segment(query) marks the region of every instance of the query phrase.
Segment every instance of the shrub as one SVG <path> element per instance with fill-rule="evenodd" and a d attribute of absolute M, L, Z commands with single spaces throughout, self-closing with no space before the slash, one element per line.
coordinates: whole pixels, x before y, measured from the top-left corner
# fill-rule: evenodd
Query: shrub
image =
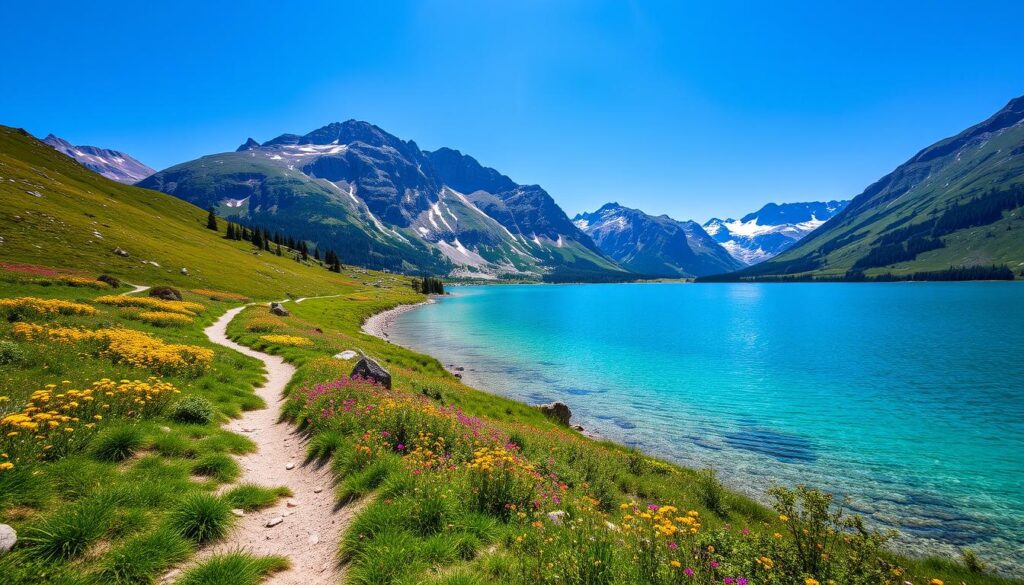
<path fill-rule="evenodd" d="M 172 512 L 170 517 L 171 525 L 183 536 L 197 543 L 205 543 L 222 537 L 230 527 L 233 517 L 230 505 L 224 499 L 205 493 L 194 493 L 185 495 Z"/>
<path fill-rule="evenodd" d="M 124 425 L 107 429 L 100 433 L 94 441 L 93 446 L 93 456 L 100 460 L 118 462 L 129 458 L 143 445 L 144 439 L 142 432 L 136 426 Z"/>
<path fill-rule="evenodd" d="M 727 514 L 726 498 L 728 497 L 725 488 L 718 479 L 714 469 L 709 468 L 697 472 L 694 486 L 696 495 L 702 504 L 710 511 L 719 516 L 724 518 Z"/>
<path fill-rule="evenodd" d="M 177 422 L 189 424 L 207 424 L 213 420 L 215 413 L 214 407 L 210 401 L 201 396 L 195 394 L 186 396 L 175 404 L 172 409 L 170 417 Z"/>
<path fill-rule="evenodd" d="M 972 549 L 966 548 L 962 548 L 961 553 L 965 567 L 972 573 L 984 573 L 987 569 L 986 563 L 983 562 Z"/>
<path fill-rule="evenodd" d="M 193 321 L 192 317 L 173 312 L 159 311 L 144 311 L 137 314 L 137 318 L 147 323 L 161 327 L 178 326 L 185 326 L 191 324 Z"/>
<path fill-rule="evenodd" d="M 0 340 L 0 365 L 9 365 L 19 363 L 25 361 L 26 355 L 18 343 L 8 340 Z"/>

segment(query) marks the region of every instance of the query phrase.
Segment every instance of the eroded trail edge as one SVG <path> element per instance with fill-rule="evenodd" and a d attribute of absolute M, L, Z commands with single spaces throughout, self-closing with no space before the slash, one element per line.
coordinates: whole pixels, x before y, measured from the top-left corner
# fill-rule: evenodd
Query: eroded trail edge
<path fill-rule="evenodd" d="M 255 391 L 267 404 L 266 408 L 247 412 L 226 424 L 225 428 L 248 437 L 256 443 L 258 451 L 237 458 L 244 472 L 238 483 L 254 483 L 269 487 L 286 486 L 295 494 L 290 498 L 283 498 L 274 506 L 242 516 L 226 539 L 201 551 L 199 557 L 241 549 L 260 555 L 276 555 L 288 557 L 291 569 L 270 576 L 263 583 L 308 585 L 340 582 L 342 570 L 337 561 L 336 553 L 340 535 L 353 514 L 353 506 L 336 510 L 332 489 L 333 479 L 328 467 L 305 463 L 304 438 L 292 424 L 279 421 L 284 400 L 283 392 L 296 369 L 279 357 L 263 353 L 231 341 L 226 332 L 228 325 L 245 307 L 229 310 L 204 331 L 211 341 L 262 361 L 267 373 L 265 383 Z"/>

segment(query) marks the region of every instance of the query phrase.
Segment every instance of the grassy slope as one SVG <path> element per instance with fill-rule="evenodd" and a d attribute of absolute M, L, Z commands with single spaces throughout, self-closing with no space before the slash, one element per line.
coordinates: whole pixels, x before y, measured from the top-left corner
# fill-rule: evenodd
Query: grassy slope
<path fill-rule="evenodd" d="M 910 226 L 939 214 L 954 202 L 965 202 L 993 188 L 1003 189 L 1024 182 L 1024 157 L 1019 153 L 1024 140 L 1024 126 L 1016 125 L 981 137 L 950 153 L 920 161 L 911 160 L 878 182 L 892 181 L 879 190 L 873 185 L 863 194 L 852 201 L 849 208 L 789 250 L 775 258 L 742 272 L 756 277 L 786 273 L 786 264 L 812 258 L 821 260 L 821 267 L 811 272 L 794 272 L 819 276 L 841 276 L 876 243 L 879 236 L 895 225 Z M 915 260 L 865 270 L 868 276 L 889 273 L 898 275 L 963 266 L 1006 264 L 1017 274 L 1024 264 L 1024 214 L 1018 209 L 1004 214 L 1003 219 L 985 226 L 962 229 L 943 237 L 946 247 L 920 254 Z M 824 254 L 818 252 L 822 247 L 862 233 L 866 235 Z M 974 129 L 969 129 L 960 135 L 939 142 L 922 152 L 938 151 Z"/>
<path fill-rule="evenodd" d="M 207 214 L 194 206 L 161 193 L 119 184 L 87 171 L 71 159 L 13 129 L 0 126 L 0 238 L 0 261 L 59 266 L 94 273 L 108 273 L 128 281 L 154 285 L 169 284 L 190 288 L 218 288 L 262 299 L 281 298 L 288 293 L 304 296 L 327 294 L 341 279 L 325 271 L 268 253 L 254 254 L 248 242 L 231 242 L 204 228 Z M 131 253 L 127 259 L 112 253 L 117 246 Z M 189 269 L 188 277 L 179 273 L 182 267 Z M 159 268 L 142 261 L 157 261 Z"/>
<path fill-rule="evenodd" d="M 389 365 L 398 390 L 441 395 L 444 401 L 519 434 L 529 457 L 548 458 L 571 490 L 589 492 L 600 483 L 603 498 L 613 502 L 630 497 L 698 509 L 708 528 L 728 523 L 778 529 L 778 523 L 766 509 L 738 495 L 720 493 L 729 507 L 720 517 L 708 511 L 706 491 L 694 472 L 657 462 L 619 446 L 591 441 L 555 426 L 532 408 L 464 386 L 436 361 L 360 333 L 362 319 L 388 307 L 421 299 L 401 277 L 349 269 L 341 276 L 265 255 L 251 256 L 244 245 L 225 242 L 203 228 L 204 212 L 171 198 L 107 181 L 5 129 L 0 138 L 0 174 L 4 196 L 25 204 L 8 206 L 2 213 L 0 261 L 28 262 L 76 269 L 90 275 L 106 271 L 146 284 L 197 283 L 172 271 L 136 264 L 139 254 L 171 267 L 184 247 L 196 252 L 189 269 L 203 273 L 201 285 L 270 299 L 288 290 L 297 294 L 337 294 L 342 296 L 290 305 L 295 314 L 276 331 L 313 339 L 312 348 L 269 346 L 246 326 L 267 315 L 264 308 L 248 308 L 228 331 L 244 343 L 286 356 L 301 367 L 292 389 L 345 376 L 353 364 L 329 357 L 339 350 L 358 349 Z M 11 582 L 36 582 L 45 576 L 53 582 L 88 583 L 115 573 L 114 567 L 151 567 L 143 578 L 158 574 L 163 566 L 187 555 L 195 545 L 167 535 L 175 507 L 180 505 L 184 494 L 202 494 L 215 488 L 216 481 L 197 484 L 189 479 L 197 460 L 250 449 L 249 442 L 217 429 L 215 425 L 181 425 L 159 420 L 142 424 L 141 456 L 123 464 L 105 463 L 85 453 L 40 467 L 41 474 L 22 474 L 0 489 L 0 519 L 26 532 L 32 526 L 63 519 L 78 509 L 113 501 L 112 511 L 101 519 L 86 554 L 61 562 L 41 561 L 29 546 L 3 559 Z M 470 525 L 458 527 L 452 534 L 477 547 L 454 554 L 438 553 L 439 540 L 408 539 L 406 577 L 453 583 L 487 582 L 512 570 L 514 534 L 520 525 L 463 517 Z M 83 359 L 76 351 L 57 346 L 41 346 L 28 353 L 37 356 L 3 372 L 0 389 L 20 400 L 33 389 L 66 379 L 79 386 L 99 377 L 145 378 L 148 372 L 116 366 L 102 358 Z M 250 390 L 258 372 L 256 362 L 217 347 L 212 371 L 194 379 L 171 377 L 184 391 L 210 397 L 224 416 L 256 404 Z M 101 306 L 101 316 L 59 318 L 60 322 L 89 326 L 117 322 L 173 341 L 208 346 L 200 330 L 227 305 L 192 294 L 209 307 L 189 328 L 162 330 L 122 320 L 117 311 Z M 26 295 L 87 300 L 103 291 L 54 285 L 20 284 L 10 278 L 3 282 L 3 298 Z M 947 584 L 962 578 L 973 584 L 1006 583 L 999 578 L 970 575 L 939 561 L 911 565 L 911 575 L 945 577 Z M 73 193 L 103 208 L 95 220 L 110 233 L 101 244 L 88 244 L 92 210 L 75 203 Z M 32 210 L 34 225 L 55 226 L 30 240 L 15 216 Z M 342 487 L 355 496 L 373 488 L 359 477 L 342 477 Z M 386 498 L 369 507 L 364 524 L 388 514 Z M 125 263 L 107 252 L 116 244 L 138 253 Z M 355 576 L 371 574 L 373 563 L 356 563 Z M 401 502 L 415 506 L 416 497 L 404 494 Z M 25 188 L 43 193 L 43 199 L 24 194 Z M 260 270 L 270 273 L 267 279 L 252 277 Z M 142 561 L 147 555 L 156 558 L 150 566 Z M 4 323 L 0 338 L 10 338 Z M 396 561 L 384 554 L 381 563 Z"/>

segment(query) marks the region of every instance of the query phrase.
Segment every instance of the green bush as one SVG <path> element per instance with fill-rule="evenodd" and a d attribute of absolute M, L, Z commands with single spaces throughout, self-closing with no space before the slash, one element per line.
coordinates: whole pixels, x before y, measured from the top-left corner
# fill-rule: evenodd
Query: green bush
<path fill-rule="evenodd" d="M 20 363 L 24 361 L 27 356 L 19 344 L 13 341 L 7 340 L 0 340 L 0 365 L 8 365 Z"/>
<path fill-rule="evenodd" d="M 112 514 L 112 508 L 109 503 L 102 501 L 85 501 L 62 509 L 26 530 L 23 540 L 32 550 L 33 556 L 48 561 L 55 561 L 71 559 L 80 556 L 107 530 Z"/>
<path fill-rule="evenodd" d="M 725 488 L 719 480 L 714 469 L 710 468 L 698 471 L 694 486 L 696 495 L 700 501 L 706 508 L 720 517 L 726 517 L 728 511 L 726 501 L 728 495 Z"/>
<path fill-rule="evenodd" d="M 171 412 L 171 419 L 177 422 L 189 424 L 206 424 L 212 421 L 215 415 L 215 410 L 211 402 L 205 398 L 197 395 L 189 395 L 177 402 L 174 406 Z"/>

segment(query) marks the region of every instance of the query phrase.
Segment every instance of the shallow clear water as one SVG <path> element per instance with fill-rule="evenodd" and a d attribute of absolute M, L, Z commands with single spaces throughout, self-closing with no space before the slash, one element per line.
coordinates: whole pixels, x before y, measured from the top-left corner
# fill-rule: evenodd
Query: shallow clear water
<path fill-rule="evenodd" d="M 759 497 L 771 483 L 807 483 L 851 497 L 854 510 L 902 533 L 901 541 L 919 551 L 951 552 L 968 545 L 1005 570 L 1024 571 L 1024 286 L 1014 283 L 896 283 L 888 284 L 655 284 L 457 287 L 449 297 L 400 316 L 389 331 L 393 341 L 467 368 L 465 379 L 472 385 L 531 403 L 562 400 L 571 406 L 575 422 L 601 435 L 689 466 L 716 468 L 728 485 Z"/>

